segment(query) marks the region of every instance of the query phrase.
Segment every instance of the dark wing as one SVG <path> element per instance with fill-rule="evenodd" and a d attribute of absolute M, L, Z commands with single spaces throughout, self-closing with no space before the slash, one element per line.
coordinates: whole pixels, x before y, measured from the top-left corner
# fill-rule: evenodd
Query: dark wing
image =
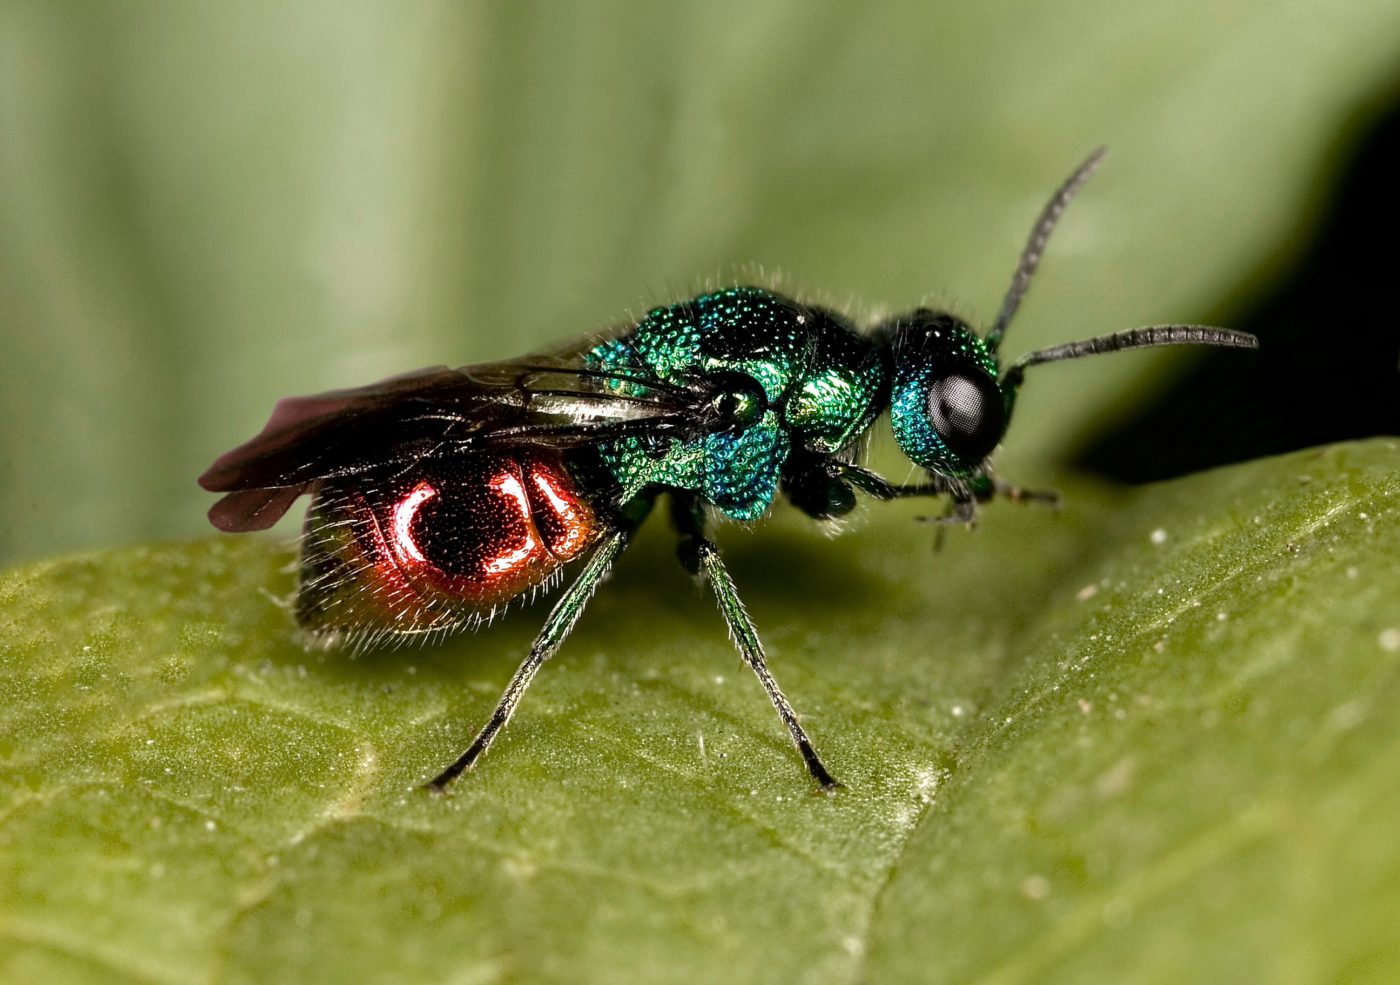
<path fill-rule="evenodd" d="M 433 367 L 364 387 L 280 400 L 259 435 L 219 457 L 198 480 L 206 490 L 227 493 L 208 513 L 213 525 L 229 532 L 267 529 L 283 516 L 296 498 L 324 480 L 373 472 L 392 475 L 431 458 L 525 445 L 558 449 L 591 444 L 629 435 L 682 433 L 695 426 L 704 396 L 698 389 L 667 383 L 646 375 L 628 376 L 563 365 L 556 356 L 459 368 Z"/>

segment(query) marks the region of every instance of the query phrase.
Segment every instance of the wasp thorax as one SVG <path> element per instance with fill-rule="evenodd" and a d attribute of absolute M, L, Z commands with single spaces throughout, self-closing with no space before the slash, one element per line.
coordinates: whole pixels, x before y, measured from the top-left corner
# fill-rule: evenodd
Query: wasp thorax
<path fill-rule="evenodd" d="M 887 342 L 893 362 L 891 425 L 900 448 L 917 465 L 950 477 L 965 477 L 974 473 L 1001 440 L 1007 421 L 1005 400 L 996 380 L 996 362 L 986 345 L 964 321 L 946 313 L 920 309 L 879 326 L 876 333 Z"/>

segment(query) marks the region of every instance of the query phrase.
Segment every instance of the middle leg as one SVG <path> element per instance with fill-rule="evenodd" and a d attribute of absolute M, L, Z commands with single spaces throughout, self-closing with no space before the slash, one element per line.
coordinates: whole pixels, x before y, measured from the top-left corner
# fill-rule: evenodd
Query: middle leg
<path fill-rule="evenodd" d="M 703 519 L 698 502 L 692 497 L 673 494 L 671 498 L 672 516 L 680 536 L 678 552 L 682 564 L 693 573 L 702 575 L 710 586 L 742 658 L 759 679 L 803 759 L 809 773 L 823 791 L 832 791 L 840 786 L 821 761 L 793 708 L 768 669 L 764 650 L 755 627 L 742 602 L 715 545 L 704 536 Z"/>

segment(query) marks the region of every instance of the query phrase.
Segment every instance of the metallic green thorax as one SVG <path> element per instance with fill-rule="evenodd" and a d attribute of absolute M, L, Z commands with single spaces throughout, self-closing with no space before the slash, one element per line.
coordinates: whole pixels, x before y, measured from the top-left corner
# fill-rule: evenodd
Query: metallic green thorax
<path fill-rule="evenodd" d="M 758 382 L 769 404 L 748 427 L 683 439 L 626 438 L 601 445 L 601 457 L 621 486 L 624 500 L 650 487 L 669 487 L 695 492 L 730 517 L 744 522 L 762 516 L 773 502 L 784 463 L 795 448 L 830 454 L 845 448 L 867 428 L 879 412 L 888 381 L 878 348 L 833 312 L 804 305 L 760 288 L 741 286 L 653 310 L 628 334 L 598 345 L 586 355 L 589 367 L 685 385 L 723 373 L 741 373 Z"/>

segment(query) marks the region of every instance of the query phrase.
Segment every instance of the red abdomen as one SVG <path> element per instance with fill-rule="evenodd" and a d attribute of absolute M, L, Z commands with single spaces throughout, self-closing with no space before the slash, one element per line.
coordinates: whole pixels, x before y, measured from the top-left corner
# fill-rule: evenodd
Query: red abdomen
<path fill-rule="evenodd" d="M 341 637 L 372 643 L 392 635 L 449 632 L 488 616 L 511 600 L 544 582 L 593 543 L 599 532 L 599 521 L 558 454 L 521 448 L 508 453 L 481 453 L 453 460 L 429 461 L 407 472 L 374 482 L 326 483 L 318 491 L 307 515 L 297 616 L 311 634 L 331 642 Z"/>

